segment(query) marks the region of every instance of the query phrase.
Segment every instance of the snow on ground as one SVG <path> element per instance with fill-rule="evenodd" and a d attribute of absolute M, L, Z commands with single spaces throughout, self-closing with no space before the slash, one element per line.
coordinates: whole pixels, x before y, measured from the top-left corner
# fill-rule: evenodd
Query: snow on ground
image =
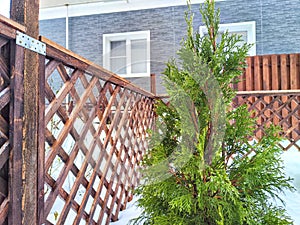
<path fill-rule="evenodd" d="M 142 210 L 141 208 L 137 207 L 137 203 L 138 197 L 136 196 L 134 196 L 133 200 L 127 204 L 127 209 L 123 211 L 120 211 L 119 218 L 119 220 L 115 222 L 112 222 L 109 224 L 114 225 L 124 225 L 128 224 L 130 220 L 136 218 L 141 214 Z"/>
<path fill-rule="evenodd" d="M 286 175 L 294 179 L 293 184 L 297 191 L 293 192 L 290 192 L 286 191 L 284 196 L 282 196 L 282 197 L 286 203 L 286 208 L 288 213 L 292 218 L 294 221 L 294 225 L 300 225 L 300 172 L 300 152 L 295 148 L 293 148 L 283 153 L 282 157 L 284 161 L 285 171 L 286 169 Z"/>
<path fill-rule="evenodd" d="M 294 221 L 294 225 L 300 225 L 300 168 L 300 153 L 295 147 L 281 154 L 284 161 L 285 171 L 286 169 L 286 175 L 293 178 L 293 184 L 297 190 L 294 192 L 286 191 L 284 195 L 281 196 L 286 203 L 285 207 L 286 207 L 288 213 Z M 126 210 L 120 212 L 118 221 L 110 223 L 112 225 L 126 225 L 131 219 L 136 218 L 142 213 L 142 209 L 137 207 L 137 203 L 135 202 L 139 199 L 135 196 L 132 201 L 128 204 Z"/>

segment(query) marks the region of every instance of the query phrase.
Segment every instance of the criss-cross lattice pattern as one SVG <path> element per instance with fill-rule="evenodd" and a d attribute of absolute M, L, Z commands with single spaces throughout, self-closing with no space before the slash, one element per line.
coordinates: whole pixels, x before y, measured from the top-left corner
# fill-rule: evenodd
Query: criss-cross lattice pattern
<path fill-rule="evenodd" d="M 9 114 L 10 92 L 9 57 L 9 40 L 4 38 L 0 36 L 0 224 L 4 224 L 6 220 L 8 211 L 8 172 L 9 150 L 10 146 L 9 141 Z"/>
<path fill-rule="evenodd" d="M 256 120 L 256 125 L 255 136 L 260 139 L 264 133 L 265 127 L 271 124 L 277 125 L 282 128 L 282 136 L 287 140 L 280 146 L 285 150 L 295 147 L 300 150 L 300 105 L 300 91 L 261 91 L 253 92 L 239 92 L 236 99 L 234 101 L 234 105 L 236 106 L 244 104 L 248 104 L 249 111 L 253 112 L 252 115 Z"/>
<path fill-rule="evenodd" d="M 46 82 L 45 86 L 46 108 L 45 112 L 46 140 L 45 185 L 45 210 L 46 224 L 107 224 L 111 221 L 117 220 L 119 211 L 125 208 L 127 201 L 132 198 L 132 191 L 139 181 L 138 165 L 147 148 L 148 129 L 151 129 L 154 117 L 153 110 L 153 99 L 135 91 L 128 87 L 111 82 L 110 79 L 101 79 L 93 73 L 74 67 L 68 66 L 63 62 L 49 57 L 46 61 Z"/>

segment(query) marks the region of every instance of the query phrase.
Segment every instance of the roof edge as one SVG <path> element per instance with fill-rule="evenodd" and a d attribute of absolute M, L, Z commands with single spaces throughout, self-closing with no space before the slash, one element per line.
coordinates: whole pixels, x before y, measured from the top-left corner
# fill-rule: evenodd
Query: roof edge
<path fill-rule="evenodd" d="M 184 0 L 151 0 L 153 1 L 145 0 L 126 0 L 128 1 L 98 2 L 92 2 L 83 4 L 79 4 L 60 6 L 56 7 L 42 8 L 40 10 L 40 20 L 54 19 L 58 18 L 73 17 L 90 15 L 112 13 L 121 12 L 146 9 L 161 8 L 175 6 L 185 5 L 188 3 Z M 196 4 L 203 3 L 205 0 L 191 0 L 191 4 Z M 217 1 L 226 1 L 224 0 L 214 0 Z"/>

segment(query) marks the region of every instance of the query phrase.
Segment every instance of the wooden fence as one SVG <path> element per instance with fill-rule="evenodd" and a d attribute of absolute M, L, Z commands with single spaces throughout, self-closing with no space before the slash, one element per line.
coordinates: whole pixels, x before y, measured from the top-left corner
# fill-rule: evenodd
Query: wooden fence
<path fill-rule="evenodd" d="M 38 123 L 42 129 L 39 130 L 39 158 L 43 165 L 38 167 L 41 175 L 37 179 L 42 185 L 38 187 L 44 207 L 38 209 L 39 221 L 45 224 L 107 224 L 111 221 L 117 220 L 119 211 L 125 208 L 127 203 L 132 197 L 132 191 L 139 181 L 138 165 L 147 148 L 148 129 L 152 128 L 154 116 L 153 108 L 154 96 L 110 72 L 53 43 L 42 36 L 39 40 L 46 44 L 46 56 L 39 54 L 40 89 L 39 104 L 40 110 L 44 112 L 40 116 Z M 0 24 L 0 144 L 0 224 L 22 224 L 22 212 L 27 209 L 22 204 L 23 190 L 27 184 L 22 182 L 22 167 L 24 163 L 22 157 L 22 151 L 23 97 L 23 74 L 24 48 L 16 44 L 16 34 L 17 30 L 25 33 L 25 29 L 12 21 L 1 17 Z"/>
<path fill-rule="evenodd" d="M 23 100 L 23 78 L 22 73 L 23 65 L 18 59 L 23 57 L 24 53 L 23 48 L 15 45 L 14 41 L 16 37 L 16 30 L 25 31 L 24 27 L 11 21 L 9 21 L 1 17 L 0 20 L 0 224 L 8 224 L 9 218 L 16 217 L 17 219 L 21 211 L 21 203 L 22 195 L 21 191 L 22 187 L 22 109 L 21 111 Z M 14 211 L 19 213 L 14 214 Z"/>
<path fill-rule="evenodd" d="M 282 128 L 282 132 L 281 136 L 286 140 L 280 144 L 284 151 L 294 147 L 300 151 L 300 90 L 278 90 L 276 91 L 246 91 L 238 92 L 235 100 L 233 101 L 234 107 L 244 104 L 247 104 L 249 111 L 251 111 L 254 118 L 256 118 L 256 124 L 255 135 L 259 140 L 264 134 L 265 128 L 271 124 L 276 125 Z"/>
<path fill-rule="evenodd" d="M 268 125 L 271 123 L 280 126 L 283 131 L 283 137 L 285 137 L 287 141 L 281 146 L 285 150 L 294 147 L 300 150 L 300 109 L 299 105 L 300 101 L 300 54 L 287 54 L 252 56 L 247 58 L 247 67 L 244 72 L 239 83 L 235 86 L 238 91 L 237 97 L 234 101 L 235 106 L 247 103 L 249 110 L 253 111 L 253 115 L 257 120 L 257 127 L 255 131 L 256 138 L 260 138 L 264 133 L 264 126 Z"/>
<path fill-rule="evenodd" d="M 153 108 L 153 95 L 134 86 L 128 82 L 74 54 L 42 37 L 41 41 L 47 45 L 47 53 L 45 71 L 45 86 L 46 106 L 45 110 L 46 140 L 45 181 L 46 181 L 45 212 L 46 224 L 62 224 L 66 221 L 70 224 L 107 224 L 111 221 L 117 220 L 120 209 L 124 209 L 128 200 L 132 197 L 132 189 L 137 185 L 139 177 L 137 170 L 140 161 L 147 148 L 147 130 L 151 129 L 154 117 Z"/>
<path fill-rule="evenodd" d="M 8 204 L 9 200 L 8 195 L 8 167 L 10 147 L 9 136 L 9 116 L 10 96 L 10 92 L 11 82 L 9 70 L 9 51 L 10 53 L 9 39 L 1 37 L 0 38 L 0 83 L 1 87 L 0 88 L 0 133 L 0 224 L 3 224 L 7 217 L 8 211 Z"/>
<path fill-rule="evenodd" d="M 300 53 L 296 54 L 291 54 L 269 55 L 253 56 L 247 58 L 247 67 L 241 79 L 237 86 L 238 91 L 249 91 L 272 90 L 291 90 L 300 89 Z"/>

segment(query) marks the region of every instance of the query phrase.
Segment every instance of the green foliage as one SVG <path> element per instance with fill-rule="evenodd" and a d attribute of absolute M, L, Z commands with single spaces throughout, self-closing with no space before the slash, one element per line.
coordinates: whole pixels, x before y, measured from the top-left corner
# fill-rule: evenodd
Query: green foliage
<path fill-rule="evenodd" d="M 215 11 L 214 1 L 207 0 L 200 10 L 209 34 L 201 38 L 199 33 L 194 34 L 192 27 L 193 21 L 193 16 L 190 9 L 186 14 L 187 34 L 178 53 L 179 61 L 170 60 L 164 73 L 166 87 L 170 96 L 171 105 L 167 106 L 159 101 L 156 106 L 156 112 L 158 116 L 157 129 L 153 132 L 149 151 L 144 160 L 143 165 L 150 170 L 144 174 L 144 183 L 136 190 L 136 194 L 140 195 L 139 206 L 143 208 L 143 214 L 132 222 L 133 224 L 158 225 L 199 225 L 223 225 L 292 224 L 284 209 L 273 205 L 269 200 L 272 198 L 280 200 L 278 194 L 286 189 L 293 189 L 289 183 L 290 179 L 285 177 L 280 156 L 282 150 L 278 146 L 278 129 L 272 126 L 266 129 L 266 134 L 260 141 L 249 144 L 249 138 L 253 137 L 255 121 L 251 117 L 245 105 L 232 110 L 231 103 L 235 93 L 229 86 L 237 81 L 245 64 L 245 58 L 251 46 L 246 44 L 240 46 L 241 37 L 226 33 L 221 34 L 220 42 L 216 42 L 219 34 L 219 10 Z M 161 171 L 153 169 L 158 163 L 166 163 L 166 169 L 164 179 L 156 179 Z M 184 160 L 184 164 L 177 163 Z"/>

